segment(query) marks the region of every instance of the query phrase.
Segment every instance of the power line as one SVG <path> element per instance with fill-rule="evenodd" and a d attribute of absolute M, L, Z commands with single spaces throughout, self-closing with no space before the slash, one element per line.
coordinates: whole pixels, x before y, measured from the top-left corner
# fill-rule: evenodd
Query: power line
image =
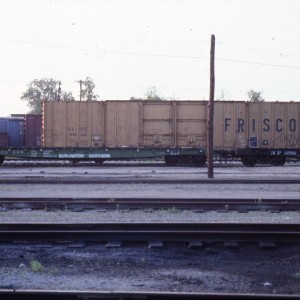
<path fill-rule="evenodd" d="M 256 65 L 267 66 L 274 67 L 287 68 L 300 69 L 300 66 L 281 65 L 276 64 L 272 64 L 256 62 L 249 61 L 237 60 L 222 58 L 216 58 L 216 60 L 227 61 L 237 63 L 249 64 Z"/>
<path fill-rule="evenodd" d="M 95 52 L 99 53 L 103 55 L 108 54 L 115 54 L 135 56 L 142 56 L 157 57 L 174 58 L 197 59 L 208 59 L 208 56 L 198 56 L 176 55 L 159 54 L 143 53 L 132 52 L 118 51 L 113 51 L 93 49 L 80 48 L 67 46 L 53 45 L 41 43 L 24 41 L 10 39 L 6 39 L 2 38 L 1 40 L 5 40 L 5 41 L 21 43 L 29 45 L 31 44 L 46 47 L 66 49 L 81 51 L 90 52 Z M 224 58 L 216 58 L 216 60 L 247 64 L 265 66 L 296 69 L 300 69 L 300 66 L 280 65 L 276 64 L 272 64 L 257 62 L 241 60 L 237 60 Z"/>
<path fill-rule="evenodd" d="M 39 31 L 20 28 L 10 27 L 4 26 L 0 26 L 0 28 L 24 32 L 27 32 L 37 34 L 57 36 L 65 37 L 70 38 L 77 38 L 84 39 L 99 40 L 110 41 L 125 42 L 148 43 L 190 43 L 194 44 L 201 43 L 209 43 L 208 40 L 177 40 L 146 40 L 126 39 L 108 38 L 102 37 L 98 37 L 86 36 L 67 34 L 48 32 Z M 249 47 L 222 42 L 217 42 L 217 44 L 231 47 L 249 50 L 258 52 L 275 54 L 281 56 L 300 57 L 300 55 L 291 54 L 283 52 L 279 52 L 261 49 Z"/>
<path fill-rule="evenodd" d="M 266 53 L 276 54 L 277 55 L 284 56 L 289 57 L 287 56 L 294 57 L 299 57 L 300 59 L 300 55 L 290 54 L 282 52 L 278 52 L 267 50 L 260 49 L 248 47 L 236 45 L 234 45 L 227 43 L 222 42 L 218 42 L 218 44 L 231 47 L 243 49 L 259 52 Z"/>
<path fill-rule="evenodd" d="M 67 34 L 48 32 L 39 31 L 20 28 L 10 27 L 4 26 L 0 26 L 0 28 L 24 32 L 27 32 L 37 34 L 57 36 L 65 37 L 70 38 L 75 38 L 95 40 L 113 41 L 120 42 L 124 42 L 147 43 L 190 43 L 194 44 L 201 43 L 210 43 L 210 41 L 206 40 L 150 40 L 146 40 L 126 39 L 108 38 L 102 37 L 98 37 L 86 36 Z M 249 50 L 258 52 L 274 54 L 282 56 L 296 57 L 300 58 L 300 55 L 286 53 L 284 52 L 279 52 L 261 49 L 230 44 L 230 43 L 221 42 L 217 42 L 217 44 L 231 47 Z"/>
<path fill-rule="evenodd" d="M 114 51 L 103 51 L 104 55 L 105 53 L 112 54 L 130 55 L 135 56 L 144 56 L 159 57 L 174 58 L 178 58 L 195 59 L 207 59 L 210 57 L 206 56 L 194 56 L 176 55 L 171 55 L 159 54 L 141 53 L 128 52 Z"/>
<path fill-rule="evenodd" d="M 52 48 L 57 48 L 75 50 L 89 52 L 97 52 L 103 54 L 103 55 L 108 54 L 119 54 L 123 55 L 142 56 L 162 57 L 171 58 L 177 58 L 198 59 L 206 59 L 209 57 L 207 56 L 196 56 L 176 55 L 157 54 L 145 53 L 130 52 L 120 51 L 112 51 L 96 49 L 92 49 L 73 47 L 69 46 L 53 45 L 35 42 L 31 42 L 18 40 L 4 38 L 0 38 L 0 40 L 3 40 L 11 42 L 21 43 L 25 44 L 30 45 L 30 44 L 35 45 Z"/>
<path fill-rule="evenodd" d="M 27 32 L 37 34 L 48 35 L 64 37 L 71 38 L 78 38 L 82 39 L 99 40 L 109 41 L 124 42 L 147 43 L 190 43 L 194 44 L 199 43 L 209 43 L 209 41 L 205 40 L 198 40 L 194 41 L 190 40 L 149 40 L 123 39 L 111 38 L 87 36 L 67 34 L 57 33 L 46 32 L 40 31 L 30 30 L 19 28 L 0 26 L 0 28 L 24 32 Z"/>

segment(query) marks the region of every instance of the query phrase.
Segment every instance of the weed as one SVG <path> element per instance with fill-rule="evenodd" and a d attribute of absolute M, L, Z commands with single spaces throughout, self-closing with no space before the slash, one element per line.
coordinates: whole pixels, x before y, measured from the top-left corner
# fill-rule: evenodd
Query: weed
<path fill-rule="evenodd" d="M 44 267 L 40 262 L 36 260 L 32 260 L 31 262 L 30 260 L 30 264 L 32 271 L 36 272 L 40 272 L 43 271 Z"/>

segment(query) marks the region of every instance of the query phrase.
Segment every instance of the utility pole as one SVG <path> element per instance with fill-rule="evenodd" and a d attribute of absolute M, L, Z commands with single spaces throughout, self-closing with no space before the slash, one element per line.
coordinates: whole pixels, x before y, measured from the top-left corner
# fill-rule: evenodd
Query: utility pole
<path fill-rule="evenodd" d="M 213 166 L 213 156 L 214 152 L 213 147 L 213 133 L 214 101 L 215 77 L 214 67 L 215 55 L 215 36 L 211 34 L 211 41 L 210 62 L 210 91 L 208 107 L 207 133 L 207 138 L 208 152 L 207 156 L 208 166 L 208 178 L 212 178 L 214 177 Z"/>
<path fill-rule="evenodd" d="M 58 92 L 57 101 L 60 101 L 62 99 L 60 98 L 61 92 L 61 82 L 59 81 L 58 83 L 59 87 L 58 88 Z"/>
<path fill-rule="evenodd" d="M 79 81 L 80 87 L 80 101 L 82 101 L 82 80 Z"/>

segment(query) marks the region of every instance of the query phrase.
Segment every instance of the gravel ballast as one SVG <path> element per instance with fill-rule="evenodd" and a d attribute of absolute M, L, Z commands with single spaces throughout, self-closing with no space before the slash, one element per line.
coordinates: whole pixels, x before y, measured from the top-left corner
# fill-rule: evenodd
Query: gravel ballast
<path fill-rule="evenodd" d="M 16 244 L 0 244 L 0 289 L 29 289 L 131 291 L 201 292 L 205 293 L 216 292 L 236 293 L 287 294 L 300 295 L 300 246 L 289 244 L 280 246 L 271 250 L 262 250 L 255 244 L 241 245 L 235 249 L 227 249 L 221 244 L 212 243 L 201 249 L 188 249 L 186 245 L 175 245 L 167 244 L 158 249 L 150 249 L 146 246 L 123 245 L 119 248 L 106 248 L 104 244 L 91 244 L 74 247 L 67 245 L 50 245 L 46 248 L 40 245 Z M 300 199 L 300 188 L 298 184 L 228 184 L 130 184 L 44 185 L 18 185 L 0 184 L 1 198 L 10 197 L 105 197 L 115 198 L 119 197 L 180 198 L 213 198 Z M 0 211 L 0 223 L 52 223 L 159 222 L 183 223 L 194 222 L 212 223 L 216 222 L 231 223 L 300 223 L 300 212 L 285 212 L 253 211 L 242 213 L 233 211 L 223 212 L 198 212 L 174 209 L 164 210 L 148 210 L 129 211 L 104 211 L 96 210 L 77 212 L 72 211 L 18 210 Z M 206 169 L 191 168 L 135 167 L 126 167 L 119 169 L 114 166 L 109 166 L 86 168 L 45 168 L 41 167 L 31 168 L 10 168 L 3 165 L 0 178 L 19 176 L 71 176 L 81 177 L 98 176 L 105 178 L 109 176 L 119 176 L 153 178 L 207 178 Z M 300 179 L 299 164 L 288 164 L 287 166 L 276 168 L 248 168 L 240 167 L 215 169 L 215 178 L 271 178 Z M 38 267 L 33 267 L 34 261 Z"/>
<path fill-rule="evenodd" d="M 300 213 L 296 212 L 281 212 L 279 213 L 250 211 L 246 213 L 241 213 L 233 211 L 225 212 L 205 212 L 201 213 L 185 210 L 160 210 L 154 211 L 150 210 L 146 211 L 141 210 L 131 211 L 85 211 L 81 212 L 61 211 L 33 211 L 12 210 L 0 212 L 0 219 L 1 223 L 86 223 L 112 223 L 117 222 L 132 223 L 149 223 L 153 222 L 170 223 L 186 223 L 190 222 L 209 223 L 215 223 L 219 222 L 226 223 L 289 223 L 300 224 Z"/>

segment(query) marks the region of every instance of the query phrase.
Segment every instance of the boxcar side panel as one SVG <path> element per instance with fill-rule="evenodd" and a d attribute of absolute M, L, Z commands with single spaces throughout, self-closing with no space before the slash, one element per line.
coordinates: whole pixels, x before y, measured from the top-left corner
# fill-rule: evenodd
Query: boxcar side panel
<path fill-rule="evenodd" d="M 50 116 L 52 116 L 52 113 L 53 107 L 51 107 L 45 102 L 43 102 L 42 124 L 42 143 L 43 147 L 49 147 L 53 145 L 53 139 L 52 141 L 53 135 L 52 128 L 49 126 L 51 125 Z"/>
<path fill-rule="evenodd" d="M 167 147 L 174 146 L 174 119 L 173 106 L 171 102 L 161 101 L 153 101 L 151 102 L 144 102 L 142 107 L 143 109 L 142 115 L 143 117 L 142 121 L 143 123 L 143 134 L 142 132 L 143 140 L 143 145 L 147 147 Z"/>
<path fill-rule="evenodd" d="M 247 146 L 247 138 L 248 128 L 247 124 L 248 120 L 246 110 L 246 103 L 241 101 L 219 101 L 215 103 L 214 116 L 214 148 L 221 150 L 234 150 L 237 148 L 243 148 Z"/>
<path fill-rule="evenodd" d="M 78 147 L 79 145 L 79 111 L 78 111 L 80 107 L 78 103 L 80 102 L 73 102 L 67 103 L 66 101 L 64 110 L 63 115 L 62 117 L 66 119 L 66 124 L 64 130 L 64 144 L 68 147 Z"/>
<path fill-rule="evenodd" d="M 128 140 L 128 146 L 135 147 L 140 146 L 141 125 L 140 113 L 140 109 L 141 107 L 138 101 L 129 101 L 129 109 L 128 114 L 129 122 L 129 126 L 128 131 L 129 129 L 128 135 L 129 133 Z"/>
<path fill-rule="evenodd" d="M 214 122 L 213 126 L 214 130 L 213 137 L 213 141 L 214 149 L 219 150 L 224 150 L 224 102 L 216 101 L 215 100 L 214 107 Z"/>
<path fill-rule="evenodd" d="M 126 146 L 128 145 L 129 135 L 129 116 L 130 104 L 126 101 L 127 102 L 117 103 L 119 102 L 114 102 L 115 110 L 115 115 L 116 117 L 114 127 L 115 125 L 115 138 L 114 145 L 118 147 L 119 146 Z"/>
<path fill-rule="evenodd" d="M 66 102 L 48 102 L 44 102 L 43 107 L 43 147 L 67 147 L 67 130 L 66 123 L 67 125 L 66 116 L 66 110 L 67 112 Z"/>
<path fill-rule="evenodd" d="M 69 123 L 69 114 L 70 110 L 72 113 L 72 108 L 74 107 L 73 102 L 71 105 L 67 105 L 70 103 L 64 102 L 59 102 L 57 103 L 53 103 L 53 108 L 52 115 L 51 119 L 53 123 L 51 125 L 53 129 L 53 146 L 56 147 L 62 147 L 71 146 L 68 142 L 70 126 Z M 72 146 L 76 146 L 75 142 Z"/>
<path fill-rule="evenodd" d="M 284 127 L 285 125 L 286 139 L 286 148 L 299 148 L 300 146 L 300 102 L 296 103 L 297 102 L 291 102 L 286 105 L 286 115 L 285 122 Z"/>
<path fill-rule="evenodd" d="M 235 129 L 234 133 L 235 137 L 235 147 L 238 148 L 244 148 L 247 146 L 248 142 L 248 128 L 247 124 L 248 122 L 247 107 L 245 102 L 237 102 L 235 103 L 234 104 L 234 108 L 235 117 L 234 121 L 235 125 Z"/>
<path fill-rule="evenodd" d="M 42 115 L 40 114 L 28 114 L 24 116 L 25 120 L 25 147 L 31 148 L 40 147 L 42 146 Z"/>
<path fill-rule="evenodd" d="M 89 139 L 90 137 L 89 144 L 93 147 L 102 147 L 104 144 L 104 107 L 103 102 L 98 102 L 94 101 L 96 102 L 90 102 L 90 108 L 89 106 L 90 111 L 89 128 Z"/>
<path fill-rule="evenodd" d="M 261 137 L 259 138 L 258 147 L 262 149 L 265 144 L 265 148 L 274 147 L 274 124 L 274 106 L 270 103 L 266 103 L 262 102 L 257 105 L 259 105 L 259 109 L 261 112 L 260 118 L 260 122 L 262 122 L 262 126 Z"/>
<path fill-rule="evenodd" d="M 8 122 L 9 122 L 8 118 L 0 118 L 0 133 L 4 133 L 8 134 Z"/>
<path fill-rule="evenodd" d="M 91 107 L 90 102 L 77 102 L 77 130 L 77 141 L 76 145 L 79 147 L 86 147 L 90 146 L 89 143 L 89 130 L 90 126 L 89 121 L 91 118 L 90 105 Z"/>
<path fill-rule="evenodd" d="M 44 102 L 43 127 L 43 146 L 48 147 L 99 147 L 103 145 L 104 137 L 104 129 L 103 102 L 83 102 L 74 101 L 70 102 Z"/>
<path fill-rule="evenodd" d="M 272 142 L 274 148 L 285 148 L 286 146 L 285 140 L 286 134 L 286 129 L 284 125 L 284 120 L 289 117 L 286 114 L 286 107 L 285 103 L 273 103 L 273 107 L 272 111 L 274 114 L 272 117 L 273 121 L 272 128 L 273 132 L 272 137 L 273 141 Z"/>
<path fill-rule="evenodd" d="M 256 148 L 261 147 L 263 143 L 261 138 L 263 125 L 262 118 L 262 110 L 261 103 L 251 102 L 253 103 L 248 102 L 250 103 L 247 103 L 248 113 L 248 129 L 249 127 L 248 136 L 248 144 L 249 148 Z"/>
<path fill-rule="evenodd" d="M 0 147 L 5 148 L 9 147 L 9 138 L 7 133 L 0 133 Z"/>
<path fill-rule="evenodd" d="M 175 146 L 184 147 L 206 147 L 207 143 L 207 102 L 201 101 L 182 101 L 178 102 L 174 102 L 174 103 L 176 126 L 174 129 L 176 140 Z"/>
<path fill-rule="evenodd" d="M 105 114 L 105 146 L 110 147 L 127 147 L 133 144 L 137 145 L 138 139 L 138 104 L 134 102 L 126 101 L 106 101 L 104 106 Z M 137 116 L 134 115 L 137 114 Z"/>
<path fill-rule="evenodd" d="M 105 143 L 104 143 L 106 147 L 115 147 L 116 145 L 116 134 L 117 136 L 116 129 L 117 129 L 116 122 L 116 117 L 117 113 L 116 108 L 116 103 L 112 101 L 106 101 L 104 105 L 105 117 Z"/>
<path fill-rule="evenodd" d="M 24 120 L 22 119 L 9 119 L 8 136 L 9 134 L 9 146 L 11 147 L 20 148 L 24 147 Z"/>
<path fill-rule="evenodd" d="M 249 111 L 248 109 L 249 119 L 249 134 L 250 148 L 252 140 L 252 144 L 259 148 L 293 148 L 298 147 L 298 134 L 297 125 L 299 122 L 299 103 L 277 102 L 248 102 Z"/>

